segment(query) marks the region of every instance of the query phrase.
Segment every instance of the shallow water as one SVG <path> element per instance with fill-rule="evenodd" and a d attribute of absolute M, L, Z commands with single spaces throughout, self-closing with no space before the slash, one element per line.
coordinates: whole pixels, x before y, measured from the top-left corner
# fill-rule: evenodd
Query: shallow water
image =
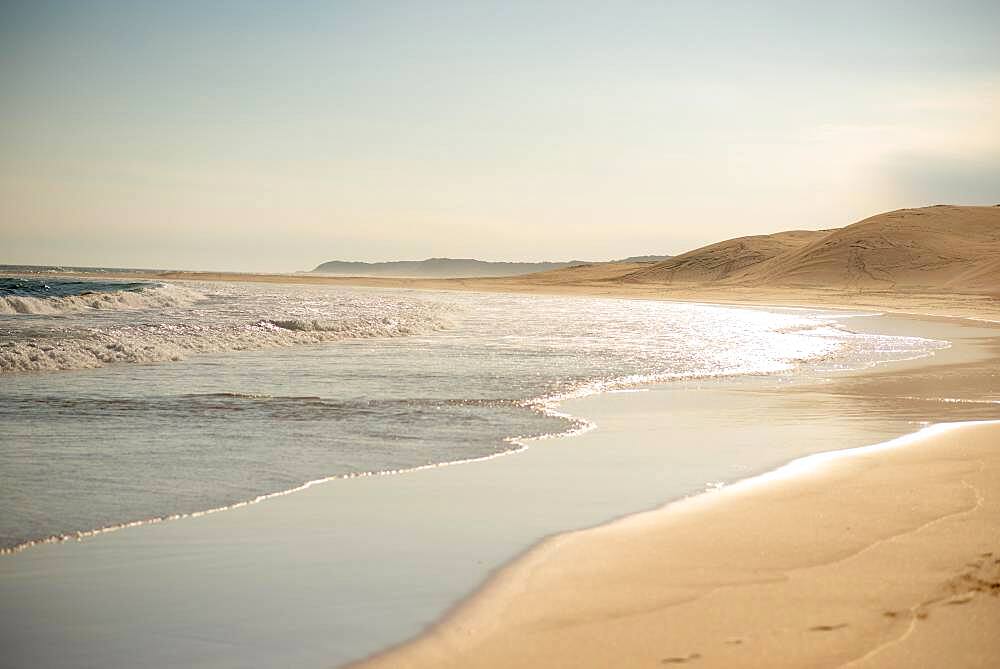
<path fill-rule="evenodd" d="M 106 281 L 63 288 L 34 307 L 34 313 L 0 314 L 0 416 L 5 432 L 0 449 L 0 508 L 0 547 L 136 521 L 227 506 L 293 488 L 316 479 L 393 471 L 496 455 L 519 447 L 520 439 L 579 428 L 583 423 L 556 415 L 550 407 L 558 399 L 656 380 L 767 374 L 795 377 L 924 354 L 944 344 L 920 338 L 849 333 L 840 326 L 845 315 L 803 310 L 769 311 L 635 300 L 366 290 L 337 287 L 242 284 L 154 283 L 112 285 Z M 98 301 L 90 307 L 76 299 Z"/>

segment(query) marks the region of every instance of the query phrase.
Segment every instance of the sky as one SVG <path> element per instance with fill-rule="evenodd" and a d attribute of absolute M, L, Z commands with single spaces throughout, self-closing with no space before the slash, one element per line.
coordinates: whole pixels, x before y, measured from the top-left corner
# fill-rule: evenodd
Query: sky
<path fill-rule="evenodd" d="M 669 2 L 505 2 L 107 1 L 0 1 L 0 263 L 268 271 L 299 271 L 333 259 L 374 261 L 448 256 L 501 260 L 599 260 L 646 254 L 675 254 L 724 238 L 789 229 L 838 227 L 883 211 L 934 204 L 997 204 L 1000 196 L 1000 2 Z"/>

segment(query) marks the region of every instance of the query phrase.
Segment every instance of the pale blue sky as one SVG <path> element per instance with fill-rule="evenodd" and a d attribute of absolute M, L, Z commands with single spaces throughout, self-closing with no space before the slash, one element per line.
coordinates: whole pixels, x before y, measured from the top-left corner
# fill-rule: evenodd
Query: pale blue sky
<path fill-rule="evenodd" d="M 839 226 L 886 209 L 940 203 L 1000 203 L 1000 3 L 992 2 L 744 2 L 487 3 L 161 2 L 0 2 L 0 263 L 53 263 L 283 271 L 309 268 L 327 259 L 378 260 L 443 256 L 495 259 L 600 259 L 650 253 L 674 253 L 726 237 L 785 229 Z"/>

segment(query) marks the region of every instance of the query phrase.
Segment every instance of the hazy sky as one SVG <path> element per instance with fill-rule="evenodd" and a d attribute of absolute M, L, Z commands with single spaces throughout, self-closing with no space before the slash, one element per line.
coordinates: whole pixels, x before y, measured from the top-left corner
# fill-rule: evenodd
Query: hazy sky
<path fill-rule="evenodd" d="M 841 226 L 882 210 L 939 203 L 1000 203 L 1000 2 L 516 2 L 232 2 L 0 0 L 0 262 L 284 271 L 306 269 L 328 259 L 377 260 L 442 256 L 511 260 L 605 259 L 648 253 L 675 253 L 727 237 L 786 229 Z"/>

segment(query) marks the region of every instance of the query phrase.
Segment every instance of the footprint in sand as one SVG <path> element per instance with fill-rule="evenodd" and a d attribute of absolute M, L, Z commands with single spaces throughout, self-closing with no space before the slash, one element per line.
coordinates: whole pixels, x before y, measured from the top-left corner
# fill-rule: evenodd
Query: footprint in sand
<path fill-rule="evenodd" d="M 849 624 L 843 623 L 835 625 L 820 625 L 809 628 L 809 631 L 821 631 L 825 632 L 838 630 L 840 629 L 847 628 Z"/>
<path fill-rule="evenodd" d="M 685 657 L 671 657 L 665 658 L 661 660 L 661 664 L 682 664 L 694 660 L 698 659 L 702 656 L 698 653 L 693 653 Z"/>

